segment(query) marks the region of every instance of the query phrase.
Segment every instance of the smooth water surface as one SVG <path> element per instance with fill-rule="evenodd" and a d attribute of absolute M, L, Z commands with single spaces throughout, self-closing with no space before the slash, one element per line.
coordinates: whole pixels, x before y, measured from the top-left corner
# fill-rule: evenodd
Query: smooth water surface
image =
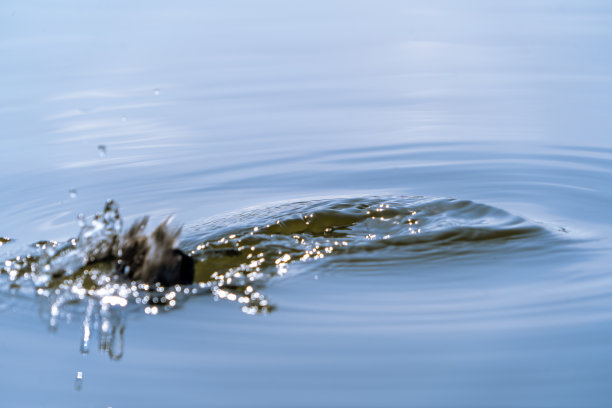
<path fill-rule="evenodd" d="M 0 185 L 0 261 L 4 262 L 0 283 L 0 389 L 5 405 L 24 407 L 255 406 L 268 407 L 608 407 L 612 402 L 612 238 L 612 115 L 612 6 L 605 1 L 467 2 L 358 1 L 308 2 L 122 2 L 4 2 L 0 7 Z M 163 292 L 163 307 L 132 292 L 103 292 L 114 289 L 101 280 L 93 293 L 73 292 L 75 280 L 49 289 L 43 273 L 16 273 L 13 263 L 79 236 L 78 216 L 99 213 L 108 198 L 116 201 L 126 224 L 148 213 L 156 223 L 173 213 L 184 226 L 182 247 L 204 265 L 197 285 Z M 267 303 L 252 309 L 253 292 Z"/>

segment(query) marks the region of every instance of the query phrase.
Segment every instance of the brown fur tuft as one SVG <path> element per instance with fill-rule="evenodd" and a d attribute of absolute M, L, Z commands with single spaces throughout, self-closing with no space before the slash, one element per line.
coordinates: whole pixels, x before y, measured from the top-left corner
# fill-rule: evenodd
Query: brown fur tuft
<path fill-rule="evenodd" d="M 169 227 L 170 217 L 163 221 L 153 232 L 150 237 L 143 233 L 148 221 L 148 217 L 143 217 L 135 222 L 125 234 L 122 241 L 119 253 L 119 270 L 132 280 L 136 280 L 152 284 L 158 282 L 165 286 L 172 285 L 177 283 L 190 284 L 193 280 L 193 260 L 176 248 L 179 235 L 182 227 Z"/>

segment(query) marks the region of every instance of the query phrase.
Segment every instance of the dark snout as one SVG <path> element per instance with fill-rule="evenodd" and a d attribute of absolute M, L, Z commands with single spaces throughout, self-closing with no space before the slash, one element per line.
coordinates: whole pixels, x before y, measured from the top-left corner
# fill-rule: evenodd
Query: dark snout
<path fill-rule="evenodd" d="M 180 250 L 174 248 L 173 253 L 177 259 L 178 264 L 177 265 L 178 275 L 176 283 L 181 284 L 192 284 L 194 279 L 194 262 L 192 258 Z"/>

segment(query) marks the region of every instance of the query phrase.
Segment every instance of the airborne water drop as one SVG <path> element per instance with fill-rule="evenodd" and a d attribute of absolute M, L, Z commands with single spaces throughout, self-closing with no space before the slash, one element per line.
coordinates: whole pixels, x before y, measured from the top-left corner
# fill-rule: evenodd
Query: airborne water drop
<path fill-rule="evenodd" d="M 74 384 L 75 390 L 79 391 L 82 389 L 83 377 L 83 371 L 77 371 L 76 377 L 75 380 L 75 386 Z"/>

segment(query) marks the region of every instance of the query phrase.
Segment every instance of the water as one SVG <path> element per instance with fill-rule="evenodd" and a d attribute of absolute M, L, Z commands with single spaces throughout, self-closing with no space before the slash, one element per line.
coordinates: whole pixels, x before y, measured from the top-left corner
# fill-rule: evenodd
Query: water
<path fill-rule="evenodd" d="M 182 296 L 174 309 L 154 313 L 132 296 L 127 306 L 86 297 L 58 308 L 55 323 L 52 298 L 9 285 L 6 273 L 0 286 L 0 354 L 3 401 L 14 406 L 352 406 L 499 406 L 610 406 L 612 293 L 610 274 L 612 169 L 610 56 L 612 7 L 606 2 L 432 2 L 226 2 L 219 4 L 149 2 L 146 6 L 113 2 L 53 5 L 8 1 L 0 7 L 1 163 L 0 254 L 2 262 L 33 251 L 29 245 L 43 240 L 64 243 L 79 235 L 78 217 L 94 215 L 110 197 L 118 203 L 125 225 L 148 213 L 157 224 L 172 213 L 184 227 L 182 248 L 198 252 L 226 237 L 230 246 L 260 227 L 257 248 L 266 260 L 255 288 L 275 309 L 253 315 L 242 311 L 242 304 L 211 293 L 212 285 Z M 312 213 L 317 220 L 309 227 L 272 232 L 277 220 L 295 226 Z M 371 219 L 367 212 L 388 206 L 389 220 Z M 219 259 L 236 268 L 252 252 Z"/>

